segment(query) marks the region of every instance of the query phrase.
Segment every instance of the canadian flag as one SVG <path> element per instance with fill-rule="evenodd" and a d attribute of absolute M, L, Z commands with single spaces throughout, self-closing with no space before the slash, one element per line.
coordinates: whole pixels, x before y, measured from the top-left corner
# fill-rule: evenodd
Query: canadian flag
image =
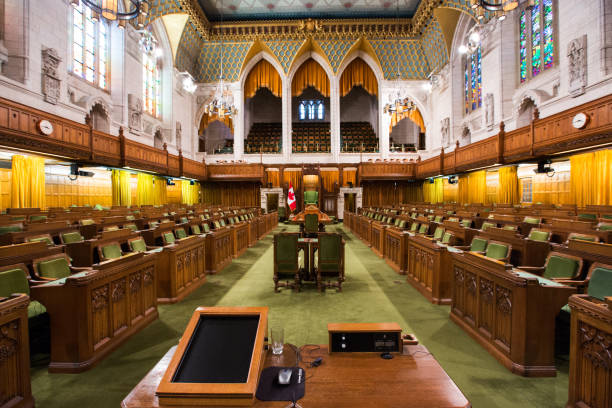
<path fill-rule="evenodd" d="M 290 181 L 287 199 L 287 202 L 292 212 L 293 211 L 296 209 L 296 203 L 295 196 L 292 184 Z"/>

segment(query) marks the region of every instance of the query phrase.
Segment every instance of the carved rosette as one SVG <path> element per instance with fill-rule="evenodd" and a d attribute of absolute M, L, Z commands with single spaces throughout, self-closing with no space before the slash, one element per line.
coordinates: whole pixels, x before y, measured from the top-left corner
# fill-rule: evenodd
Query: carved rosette
<path fill-rule="evenodd" d="M 494 291 L 493 289 L 494 285 L 492 281 L 480 278 L 480 294 L 481 298 L 485 303 L 490 304 L 493 302 L 494 295 Z"/>
<path fill-rule="evenodd" d="M 130 293 L 135 293 L 139 291 L 140 290 L 141 282 L 141 277 L 140 273 L 135 273 L 129 276 L 129 283 Z"/>
<path fill-rule="evenodd" d="M 94 312 L 96 312 L 107 307 L 108 305 L 108 286 L 102 286 L 92 291 L 92 307 Z"/>
<path fill-rule="evenodd" d="M 126 284 L 124 279 L 117 281 L 112 283 L 112 294 L 111 296 L 114 303 L 116 303 L 124 299 L 125 298 L 126 288 Z"/>
<path fill-rule="evenodd" d="M 153 266 L 149 266 L 144 272 L 144 279 L 143 281 L 145 286 L 148 286 L 152 284 L 154 280 L 154 268 Z"/>
<path fill-rule="evenodd" d="M 462 286 L 464 282 L 464 273 L 463 269 L 456 267 L 454 269 L 455 280 L 458 285 L 458 286 Z"/>
<path fill-rule="evenodd" d="M 19 329 L 19 321 L 12 321 L 0 327 L 0 364 L 4 363 L 5 361 L 14 356 L 17 352 L 18 342 L 13 336 L 15 336 Z"/>
<path fill-rule="evenodd" d="M 496 289 L 496 302 L 498 311 L 504 314 L 511 314 L 512 308 L 512 304 L 511 293 L 509 289 L 502 287 L 498 286 Z"/>
<path fill-rule="evenodd" d="M 601 367 L 607 370 L 612 370 L 612 335 L 604 332 L 581 321 L 579 327 L 580 346 L 583 356 L 591 362 L 595 368 Z"/>
<path fill-rule="evenodd" d="M 475 295 L 477 290 L 476 276 L 474 274 L 470 273 L 466 273 L 466 285 L 467 291 L 473 295 Z"/>

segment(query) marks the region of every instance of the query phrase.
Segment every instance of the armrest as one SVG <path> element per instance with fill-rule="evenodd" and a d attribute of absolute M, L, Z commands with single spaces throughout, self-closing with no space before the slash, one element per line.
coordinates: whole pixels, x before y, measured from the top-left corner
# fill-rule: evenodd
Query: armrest
<path fill-rule="evenodd" d="M 78 273 L 91 270 L 93 268 L 89 267 L 78 267 L 70 266 L 71 273 Z"/>
<path fill-rule="evenodd" d="M 540 274 L 544 272 L 545 268 L 545 267 L 525 266 L 518 266 L 517 268 L 524 271 L 532 273 Z"/>
<path fill-rule="evenodd" d="M 30 286 L 34 286 L 40 284 L 44 284 L 55 280 L 55 279 L 39 277 L 36 279 L 28 278 L 28 282 Z"/>
<path fill-rule="evenodd" d="M 460 246 L 454 245 L 455 248 L 460 249 L 464 251 L 468 251 L 470 250 L 470 246 Z"/>
<path fill-rule="evenodd" d="M 588 280 L 584 280 L 584 281 L 580 280 L 560 279 L 551 279 L 555 282 L 569 286 L 576 287 L 579 293 L 582 293 L 584 288 L 586 288 L 588 284 Z"/>

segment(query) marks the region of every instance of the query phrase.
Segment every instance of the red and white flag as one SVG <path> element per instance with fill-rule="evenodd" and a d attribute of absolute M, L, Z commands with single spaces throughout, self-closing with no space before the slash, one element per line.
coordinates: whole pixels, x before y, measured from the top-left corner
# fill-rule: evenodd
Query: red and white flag
<path fill-rule="evenodd" d="M 295 196 L 292 184 L 290 181 L 287 199 L 287 202 L 292 212 L 293 211 L 296 209 L 296 203 Z"/>

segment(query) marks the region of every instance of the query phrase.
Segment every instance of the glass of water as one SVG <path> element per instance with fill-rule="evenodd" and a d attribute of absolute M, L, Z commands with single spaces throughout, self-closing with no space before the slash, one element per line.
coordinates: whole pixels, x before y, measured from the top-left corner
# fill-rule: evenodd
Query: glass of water
<path fill-rule="evenodd" d="M 271 328 L 271 338 L 272 352 L 274 355 L 278 355 L 282 354 L 284 345 L 284 329 L 281 327 Z"/>

